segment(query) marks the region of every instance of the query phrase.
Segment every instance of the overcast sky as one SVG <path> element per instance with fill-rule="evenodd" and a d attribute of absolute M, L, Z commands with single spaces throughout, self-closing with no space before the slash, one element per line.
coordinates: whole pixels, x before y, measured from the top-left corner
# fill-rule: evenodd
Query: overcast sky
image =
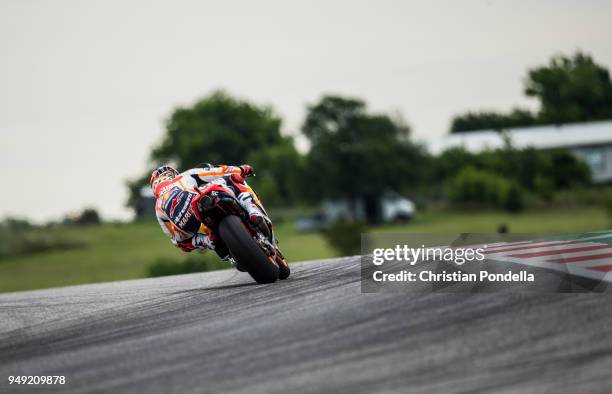
<path fill-rule="evenodd" d="M 188 105 L 218 87 L 261 104 L 271 104 L 284 119 L 283 132 L 291 133 L 299 129 L 307 104 L 315 102 L 325 92 L 363 97 L 373 110 L 400 113 L 412 127 L 415 138 L 426 142 L 447 132 L 451 115 L 473 109 L 507 110 L 516 105 L 535 106 L 522 94 L 522 80 L 528 67 L 546 63 L 553 53 L 570 53 L 579 48 L 592 54 L 599 63 L 612 67 L 612 1 L 466 1 L 166 1 L 0 0 L 0 168 L 3 178 L 0 216 L 22 216 L 39 221 L 53 219 L 88 206 L 98 208 L 105 218 L 127 218 L 125 180 L 148 169 L 148 153 L 163 135 L 163 121 L 176 105 Z"/>

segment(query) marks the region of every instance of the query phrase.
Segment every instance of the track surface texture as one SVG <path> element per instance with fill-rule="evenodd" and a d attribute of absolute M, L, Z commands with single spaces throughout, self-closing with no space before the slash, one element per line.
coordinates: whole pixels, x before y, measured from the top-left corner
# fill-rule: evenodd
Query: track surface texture
<path fill-rule="evenodd" d="M 361 294 L 358 256 L 293 265 L 291 279 L 271 285 L 255 285 L 247 275 L 228 270 L 208 273 L 90 285 L 0 295 L 0 392 L 147 393 L 176 393 L 229 392 L 264 393 L 481 392 L 611 393 L 612 389 L 612 296 L 608 294 L 551 294 L 547 295 L 507 294 Z M 68 382 L 65 386 L 26 387 L 7 384 L 8 375 L 66 375 Z"/>

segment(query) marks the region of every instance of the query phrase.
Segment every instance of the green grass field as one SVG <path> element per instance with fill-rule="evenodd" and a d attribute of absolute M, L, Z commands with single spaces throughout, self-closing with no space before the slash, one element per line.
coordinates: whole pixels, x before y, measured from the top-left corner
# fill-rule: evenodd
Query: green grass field
<path fill-rule="evenodd" d="M 157 223 L 152 221 L 126 224 L 107 224 L 93 227 L 56 229 L 63 238 L 84 241 L 89 246 L 79 249 L 55 251 L 0 260 L 0 292 L 12 291 L 146 277 L 146 266 L 159 258 L 181 258 L 181 252 L 174 248 L 161 232 Z M 602 209 L 595 207 L 543 210 L 514 214 L 499 212 L 451 212 L 439 211 L 422 213 L 412 222 L 408 224 L 383 226 L 372 230 L 378 232 L 440 233 L 444 234 L 469 232 L 490 233 L 495 232 L 499 224 L 505 223 L 511 232 L 524 233 L 532 232 L 573 233 L 604 230 L 612 227 L 609 218 Z M 277 226 L 277 234 L 282 249 L 290 262 L 310 260 L 336 256 L 334 252 L 320 234 L 297 234 L 290 223 L 282 223 Z"/>
<path fill-rule="evenodd" d="M 413 221 L 406 225 L 396 225 L 386 226 L 376 231 L 449 234 L 469 232 L 474 233 L 495 233 L 500 224 L 506 224 L 510 232 L 517 233 L 577 233 L 610 229 L 612 225 L 612 219 L 608 216 L 603 208 L 596 207 L 564 208 L 544 210 L 535 210 L 514 214 L 496 211 L 466 212 L 431 211 L 422 213 Z"/>

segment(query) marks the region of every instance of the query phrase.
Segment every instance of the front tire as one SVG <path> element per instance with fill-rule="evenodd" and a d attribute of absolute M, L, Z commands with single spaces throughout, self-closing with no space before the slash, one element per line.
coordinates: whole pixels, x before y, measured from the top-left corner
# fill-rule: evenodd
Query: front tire
<path fill-rule="evenodd" d="M 279 267 L 279 280 L 283 280 L 287 279 L 290 275 L 290 269 L 288 264 L 286 260 L 280 251 L 278 251 L 277 254 L 276 258 L 277 264 Z"/>
<path fill-rule="evenodd" d="M 281 262 L 279 262 L 279 278 L 280 280 L 284 280 L 288 278 L 290 275 L 290 269 L 287 263 L 287 265 L 286 265 Z"/>
<path fill-rule="evenodd" d="M 279 277 L 279 266 L 265 254 L 252 237 L 250 233 L 239 218 L 236 216 L 232 215 L 224 218 L 219 225 L 219 234 L 229 249 L 231 254 L 240 266 L 246 269 L 256 282 L 261 284 L 272 283 L 276 281 Z"/>

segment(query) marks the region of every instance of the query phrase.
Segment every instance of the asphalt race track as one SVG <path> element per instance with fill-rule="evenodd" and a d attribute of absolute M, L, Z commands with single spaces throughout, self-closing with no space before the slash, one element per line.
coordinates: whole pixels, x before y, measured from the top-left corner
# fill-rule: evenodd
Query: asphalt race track
<path fill-rule="evenodd" d="M 361 294 L 358 257 L 294 264 L 291 279 L 272 285 L 255 285 L 246 274 L 227 271 L 91 285 L 0 295 L 0 392 L 52 392 L 58 390 L 77 393 L 104 392 L 121 393 L 282 392 L 499 392 L 612 393 L 612 297 L 609 293 L 595 294 Z M 7 384 L 8 375 L 66 375 L 66 386 L 26 387 Z"/>

